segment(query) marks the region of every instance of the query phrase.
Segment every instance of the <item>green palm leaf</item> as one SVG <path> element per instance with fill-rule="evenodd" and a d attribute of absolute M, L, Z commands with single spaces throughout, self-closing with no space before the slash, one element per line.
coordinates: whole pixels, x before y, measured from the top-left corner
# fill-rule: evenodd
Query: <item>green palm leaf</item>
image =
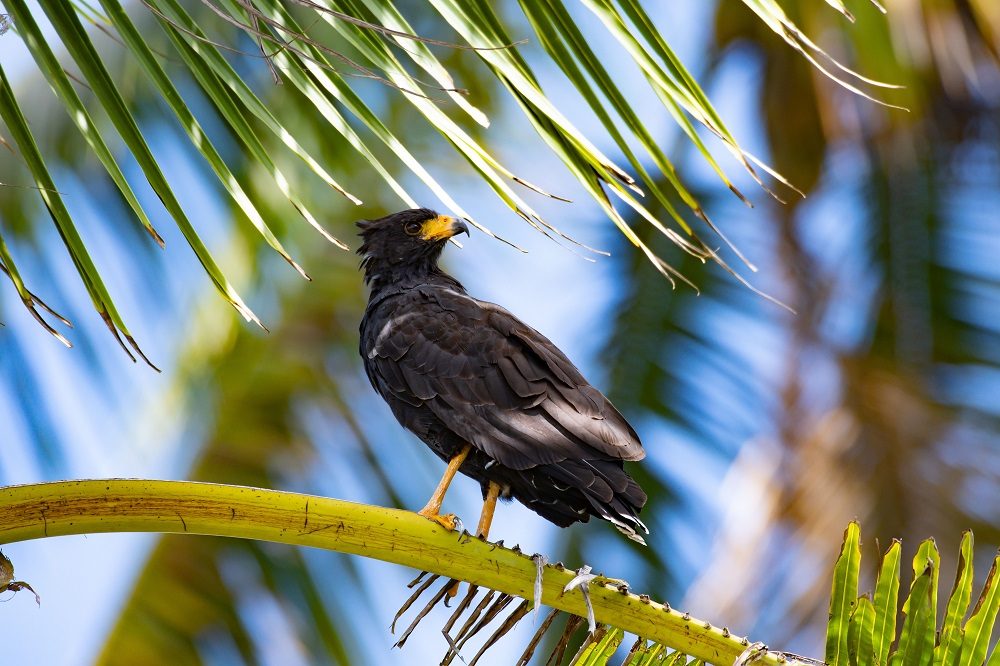
<path fill-rule="evenodd" d="M 381 141 L 451 210 L 492 234 L 439 183 L 398 133 L 390 130 L 337 69 L 338 65 L 393 86 L 447 140 L 506 205 L 535 229 L 557 240 L 572 241 L 571 235 L 543 218 L 516 189 L 517 184 L 546 193 L 513 173 L 429 95 L 442 90 L 467 119 L 488 128 L 488 118 L 463 93 L 431 47 L 453 47 L 445 42 L 420 38 L 394 3 L 378 0 L 321 0 L 296 3 L 295 12 L 269 0 L 222 3 L 207 11 L 231 33 L 251 38 L 266 50 L 264 60 L 304 95 L 308 106 L 324 118 L 409 207 L 417 203 L 354 125 L 359 123 Z M 560 0 L 524 0 L 521 7 L 544 47 L 594 112 L 641 180 L 637 181 L 600 148 L 598 140 L 581 131 L 542 89 L 503 22 L 487 1 L 431 0 L 432 5 L 518 103 L 543 140 L 622 233 L 670 280 L 681 274 L 651 250 L 612 204 L 608 191 L 684 250 L 702 259 L 713 259 L 735 275 L 717 252 L 692 234 L 692 227 L 666 194 L 666 184 L 692 212 L 725 240 L 677 174 L 676 169 L 588 45 L 587 39 Z M 104 15 L 89 5 L 46 0 L 41 6 L 111 122 L 217 289 L 247 319 L 259 322 L 212 255 L 150 148 L 150 144 L 82 24 L 85 19 L 120 42 L 140 65 L 230 197 L 266 243 L 305 277 L 306 273 L 291 256 L 226 162 L 167 74 L 162 63 L 117 0 L 102 0 Z M 175 0 L 149 0 L 147 7 L 161 22 L 176 53 L 246 149 L 300 214 L 331 242 L 343 245 L 318 222 L 294 177 L 286 174 L 263 146 L 254 124 L 273 134 L 325 184 L 354 203 L 359 203 L 276 113 L 263 104 L 248 81 L 219 52 L 224 43 L 208 33 L 213 21 L 199 23 Z M 696 149 L 733 191 L 737 191 L 694 129 L 693 121 L 704 125 L 756 177 L 754 158 L 741 149 L 704 92 L 637 1 L 592 0 L 586 3 L 639 66 Z M 100 127 L 94 121 L 21 0 L 14 0 L 9 11 L 47 79 L 143 228 L 161 242 L 120 168 Z M 767 23 L 796 35 L 792 43 L 806 55 L 819 51 L 771 2 L 749 3 Z M 338 39 L 313 38 L 293 14 L 320 19 L 331 26 Z M 680 233 L 664 223 L 640 199 L 649 190 Z M 629 144 L 636 140 L 666 181 L 656 178 Z M 434 81 L 429 86 L 410 74 L 394 50 Z M 609 102 L 624 124 L 625 133 L 602 107 L 601 96 Z M 120 330 L 120 320 L 110 307 L 107 314 Z M 729 245 L 752 270 L 754 265 Z M 354 49 L 361 61 L 344 53 Z M 24 301 L 23 285 L 14 284 Z"/>
<path fill-rule="evenodd" d="M 873 630 L 873 640 L 875 651 L 875 664 L 888 664 L 890 648 L 895 639 L 896 633 L 896 612 L 900 579 L 901 542 L 895 539 L 883 556 L 880 570 L 877 580 L 874 601 L 876 621 Z"/>
<path fill-rule="evenodd" d="M 992 641 L 993 628 L 1000 608 L 1000 581 L 997 577 L 998 568 L 1000 568 L 1000 554 L 994 560 L 986 581 L 978 601 L 963 629 L 964 635 L 961 654 L 958 663 L 962 666 L 971 666 L 984 663 L 989 645 Z"/>
<path fill-rule="evenodd" d="M 5 4 L 16 22 L 18 31 L 23 37 L 36 62 L 67 111 L 110 176 L 144 228 L 162 248 L 163 242 L 141 206 L 98 129 L 91 115 L 73 88 L 69 78 L 44 38 L 43 34 L 23 0 L 13 0 Z"/>
<path fill-rule="evenodd" d="M 850 666 L 872 666 L 875 662 L 873 635 L 876 618 L 875 608 L 867 594 L 858 599 L 856 607 L 852 613 L 848 630 L 848 654 Z"/>
<path fill-rule="evenodd" d="M 14 97 L 10 84 L 1 65 L 0 67 L 0 116 L 9 129 L 16 144 L 27 165 L 51 218 L 54 222 L 97 311 L 122 348 L 134 362 L 134 358 L 119 335 L 124 336 L 133 350 L 152 366 L 132 337 L 117 310 L 99 273 L 80 236 L 47 168 L 25 118 Z M 13 280 L 14 265 L 8 254 L 4 258 L 5 265 Z M 29 295 L 25 288 L 21 299 Z"/>
<path fill-rule="evenodd" d="M 855 522 L 851 522 L 845 532 L 841 554 L 835 565 L 830 605 L 830 620 L 828 624 L 825 661 L 833 666 L 845 666 L 849 664 L 850 626 L 851 617 L 856 609 L 856 600 L 858 593 L 858 580 L 861 556 L 860 545 L 860 526 Z"/>
<path fill-rule="evenodd" d="M 263 327 L 256 315 L 248 308 L 215 261 L 193 226 L 159 166 L 135 120 L 79 20 L 75 11 L 60 0 L 42 0 L 41 5 L 90 85 L 117 130 L 135 157 L 150 184 L 171 215 L 216 287 L 227 301 L 248 321 L 252 321 Z"/>
<path fill-rule="evenodd" d="M 941 665 L 952 666 L 959 657 L 963 640 L 961 626 L 970 605 L 973 580 L 973 537 L 971 531 L 965 531 L 963 535 L 955 581 L 946 609 L 942 625 L 941 635 L 934 653 L 935 666 Z"/>

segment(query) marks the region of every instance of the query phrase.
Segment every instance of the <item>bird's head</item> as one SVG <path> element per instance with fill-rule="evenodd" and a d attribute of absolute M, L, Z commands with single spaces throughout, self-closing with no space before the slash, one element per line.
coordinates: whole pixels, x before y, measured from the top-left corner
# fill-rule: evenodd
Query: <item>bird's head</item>
<path fill-rule="evenodd" d="M 361 264 L 367 283 L 376 280 L 396 280 L 421 274 L 433 270 L 447 240 L 460 233 L 468 233 L 468 228 L 464 222 L 426 208 L 405 210 L 374 220 L 365 220 L 357 222 L 363 242 L 357 252 L 363 257 Z"/>

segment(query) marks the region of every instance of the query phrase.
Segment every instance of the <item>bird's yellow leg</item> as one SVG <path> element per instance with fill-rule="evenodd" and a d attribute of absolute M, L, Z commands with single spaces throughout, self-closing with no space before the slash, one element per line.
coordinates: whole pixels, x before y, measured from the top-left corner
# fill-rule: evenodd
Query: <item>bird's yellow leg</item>
<path fill-rule="evenodd" d="M 455 530 L 457 517 L 453 514 L 440 514 L 444 497 L 454 477 L 466 459 L 471 449 L 471 445 L 467 444 L 459 453 L 450 460 L 443 476 L 427 504 L 417 514 L 436 522 L 449 530 Z"/>
<path fill-rule="evenodd" d="M 477 536 L 483 539 L 488 538 L 489 533 L 501 487 L 497 482 L 490 481 L 487 492 L 477 530 Z"/>
<path fill-rule="evenodd" d="M 490 481 L 476 533 L 478 537 L 484 540 L 488 538 L 490 528 L 499 496 L 501 487 L 497 482 Z M 446 594 L 450 598 L 457 596 L 459 589 L 459 581 L 453 579 Z"/>

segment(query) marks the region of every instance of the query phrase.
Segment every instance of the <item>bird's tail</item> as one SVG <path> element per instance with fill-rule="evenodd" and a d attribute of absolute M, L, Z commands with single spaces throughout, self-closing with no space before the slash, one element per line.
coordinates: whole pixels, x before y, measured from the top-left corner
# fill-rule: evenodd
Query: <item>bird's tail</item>
<path fill-rule="evenodd" d="M 571 481 L 571 485 L 580 491 L 588 505 L 588 513 L 609 522 L 630 539 L 645 545 L 645 541 L 639 533 L 648 534 L 649 530 L 639 518 L 638 513 L 647 501 L 647 496 L 635 480 L 624 471 L 621 461 L 603 460 L 578 460 L 576 461 L 564 461 L 550 467 L 557 467 L 561 476 Z"/>
<path fill-rule="evenodd" d="M 645 541 L 639 532 L 649 535 L 649 530 L 637 515 L 639 509 L 644 505 L 647 498 L 645 494 L 633 479 L 622 471 L 618 472 L 627 479 L 628 485 L 624 492 L 617 492 L 610 502 L 604 502 L 590 494 L 584 493 L 598 516 L 614 525 L 620 532 L 630 539 L 646 546 Z"/>

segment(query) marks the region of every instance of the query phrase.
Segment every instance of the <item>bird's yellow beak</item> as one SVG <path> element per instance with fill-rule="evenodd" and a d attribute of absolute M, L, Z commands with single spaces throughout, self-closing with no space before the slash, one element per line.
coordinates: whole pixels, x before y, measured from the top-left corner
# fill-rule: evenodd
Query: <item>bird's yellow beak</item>
<path fill-rule="evenodd" d="M 423 223 L 421 236 L 423 240 L 430 241 L 436 241 L 448 239 L 461 233 L 469 234 L 467 225 L 463 222 L 446 215 L 440 215 Z"/>

